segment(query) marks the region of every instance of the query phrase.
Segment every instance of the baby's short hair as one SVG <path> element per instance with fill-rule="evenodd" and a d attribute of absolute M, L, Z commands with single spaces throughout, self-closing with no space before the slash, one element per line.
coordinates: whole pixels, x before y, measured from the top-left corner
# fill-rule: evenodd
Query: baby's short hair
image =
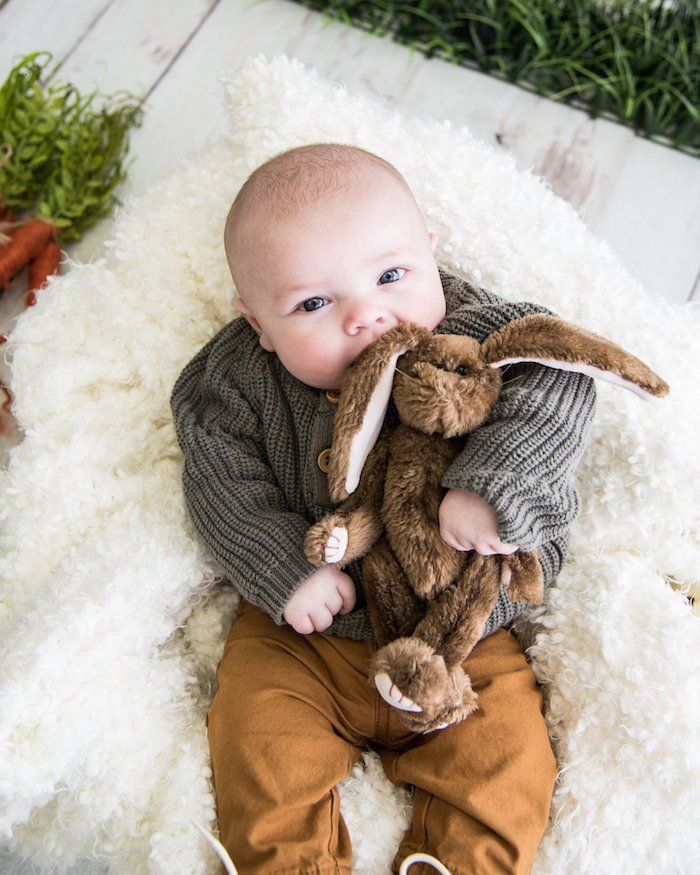
<path fill-rule="evenodd" d="M 284 151 L 274 156 L 256 168 L 246 179 L 229 209 L 224 230 L 224 243 L 229 265 L 236 281 L 236 274 L 231 256 L 235 235 L 244 217 L 263 207 L 267 218 L 288 218 L 304 209 L 349 191 L 366 177 L 368 170 L 391 175 L 413 197 L 411 190 L 401 173 L 389 162 L 374 153 L 353 145 L 338 143 L 313 143 Z"/>

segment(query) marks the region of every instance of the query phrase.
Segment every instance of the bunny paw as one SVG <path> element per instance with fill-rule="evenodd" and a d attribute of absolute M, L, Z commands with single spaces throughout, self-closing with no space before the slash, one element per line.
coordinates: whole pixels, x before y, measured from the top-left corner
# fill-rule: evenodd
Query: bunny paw
<path fill-rule="evenodd" d="M 332 563 L 340 563 L 348 552 L 349 534 L 348 528 L 344 525 L 345 521 L 339 514 L 335 514 L 314 524 L 307 532 L 304 545 L 306 558 L 315 566 L 319 567 Z"/>
<path fill-rule="evenodd" d="M 348 542 L 348 530 L 343 527 L 334 527 L 326 543 L 324 550 L 324 555 L 326 563 L 335 563 L 340 561 L 345 554 Z"/>

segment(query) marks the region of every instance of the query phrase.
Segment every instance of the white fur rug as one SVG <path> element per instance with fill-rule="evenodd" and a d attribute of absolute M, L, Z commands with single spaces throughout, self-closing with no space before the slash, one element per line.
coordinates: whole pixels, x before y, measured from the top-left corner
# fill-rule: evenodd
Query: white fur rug
<path fill-rule="evenodd" d="M 89 265 L 74 263 L 18 321 L 8 345 L 16 415 L 26 435 L 3 474 L 0 633 L 0 843 L 59 873 L 81 857 L 105 862 L 112 873 L 215 873 L 217 861 L 189 822 L 190 815 L 215 828 L 204 717 L 237 596 L 217 583 L 220 572 L 197 544 L 182 501 L 179 454 L 167 402 L 175 379 L 190 357 L 233 316 L 233 291 L 221 243 L 224 218 L 235 191 L 256 165 L 284 148 L 320 140 L 351 142 L 382 154 L 404 173 L 440 242 L 436 254 L 442 265 L 507 297 L 541 302 L 569 320 L 604 334 L 646 359 L 673 387 L 669 398 L 649 403 L 600 383 L 598 415 L 578 479 L 584 508 L 573 530 L 569 560 L 544 605 L 520 629 L 547 697 L 547 718 L 561 770 L 548 827 L 534 868 L 537 875 L 697 873 L 700 857 L 700 706 L 698 670 L 700 623 L 667 580 L 697 581 L 699 562 L 700 308 L 650 297 L 541 179 L 517 169 L 510 156 L 442 123 L 406 118 L 285 58 L 257 56 L 224 83 L 232 133 L 144 197 L 122 208 L 104 259 Z M 411 810 L 410 796 L 385 780 L 376 754 L 368 752 L 341 787 L 343 810 L 354 842 L 356 872 L 386 874 Z"/>

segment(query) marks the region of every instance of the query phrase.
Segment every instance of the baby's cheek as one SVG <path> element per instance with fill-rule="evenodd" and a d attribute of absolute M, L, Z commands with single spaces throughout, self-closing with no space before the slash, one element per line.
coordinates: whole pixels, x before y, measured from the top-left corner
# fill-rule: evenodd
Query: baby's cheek
<path fill-rule="evenodd" d="M 335 351 L 321 340 L 316 340 L 312 342 L 308 342 L 300 352 L 300 357 L 305 368 L 317 374 L 327 376 L 332 374 L 335 375 L 338 371 L 342 370 L 342 361 Z"/>
<path fill-rule="evenodd" d="M 304 383 L 321 388 L 339 388 L 342 379 L 343 367 L 342 355 L 321 336 L 297 337 L 295 341 L 286 345 L 283 361 L 288 370 Z"/>
<path fill-rule="evenodd" d="M 446 312 L 446 303 L 443 290 L 439 281 L 433 286 L 422 290 L 418 301 L 415 306 L 416 312 L 412 320 L 432 330 L 444 319 Z"/>

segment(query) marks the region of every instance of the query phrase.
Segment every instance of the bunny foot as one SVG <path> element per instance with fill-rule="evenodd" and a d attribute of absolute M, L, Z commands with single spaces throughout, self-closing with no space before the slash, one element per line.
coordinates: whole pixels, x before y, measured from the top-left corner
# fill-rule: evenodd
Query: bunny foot
<path fill-rule="evenodd" d="M 389 675 L 385 672 L 380 672 L 374 676 L 375 685 L 380 694 L 385 701 L 397 709 L 416 712 L 422 711 L 423 709 L 406 696 L 402 694 L 398 688 L 394 685 Z"/>
<path fill-rule="evenodd" d="M 442 656 L 438 654 L 425 642 L 417 638 L 400 638 L 379 649 L 374 655 L 370 664 L 370 673 L 380 694 L 390 705 L 404 712 L 404 722 L 415 731 L 425 732 L 439 729 L 463 719 L 476 709 L 476 695 L 471 688 L 469 679 L 459 665 L 448 671 Z"/>

